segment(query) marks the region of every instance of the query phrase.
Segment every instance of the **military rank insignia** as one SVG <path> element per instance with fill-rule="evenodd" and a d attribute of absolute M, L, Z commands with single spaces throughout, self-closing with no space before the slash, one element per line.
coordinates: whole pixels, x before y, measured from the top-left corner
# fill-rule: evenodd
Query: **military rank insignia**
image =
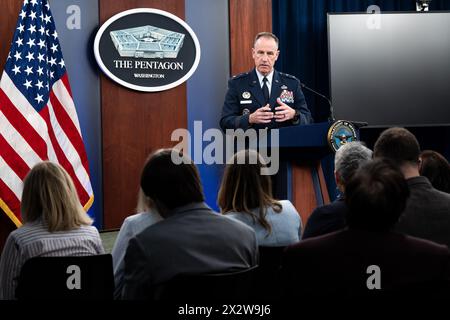
<path fill-rule="evenodd" d="M 292 91 L 284 90 L 281 93 L 279 99 L 280 97 L 281 102 L 286 103 L 294 103 L 294 95 Z"/>

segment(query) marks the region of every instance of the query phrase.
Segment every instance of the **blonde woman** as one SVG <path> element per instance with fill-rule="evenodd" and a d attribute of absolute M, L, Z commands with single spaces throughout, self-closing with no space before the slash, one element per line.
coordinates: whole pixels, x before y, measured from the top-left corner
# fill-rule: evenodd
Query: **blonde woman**
<path fill-rule="evenodd" d="M 290 201 L 286 200 L 278 201 L 273 198 L 272 193 L 270 176 L 266 175 L 261 175 L 261 169 L 266 166 L 263 158 L 255 150 L 244 150 L 235 154 L 232 160 L 226 167 L 219 192 L 218 197 L 218 203 L 222 213 L 234 219 L 241 221 L 253 228 L 255 232 L 259 246 L 285 246 L 299 241 L 302 227 L 300 218 L 298 213 Z M 238 161 L 239 158 L 245 161 Z"/>
<path fill-rule="evenodd" d="M 91 225 L 93 221 L 86 213 L 80 203 L 72 179 L 60 165 L 47 161 L 38 164 L 29 172 L 25 179 L 23 189 L 21 204 L 21 212 L 24 225 L 10 233 L 6 242 L 0 261 L 0 299 L 15 299 L 16 280 L 25 261 L 35 256 L 79 256 L 101 254 L 105 252 L 97 229 Z"/>

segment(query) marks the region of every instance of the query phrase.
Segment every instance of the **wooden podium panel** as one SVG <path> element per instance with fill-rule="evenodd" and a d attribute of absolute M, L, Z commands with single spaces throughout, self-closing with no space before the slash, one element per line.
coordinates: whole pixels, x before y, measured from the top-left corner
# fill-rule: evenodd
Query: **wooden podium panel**
<path fill-rule="evenodd" d="M 292 200 L 293 204 L 301 216 L 303 226 L 305 226 L 309 217 L 314 209 L 321 205 L 330 203 L 329 195 L 322 169 L 320 161 L 310 161 L 308 162 L 292 163 Z"/>
<path fill-rule="evenodd" d="M 321 160 L 332 152 L 327 141 L 327 133 L 330 126 L 331 125 L 327 122 L 287 127 L 279 129 L 279 141 L 278 146 L 281 163 L 279 172 L 276 177 L 275 188 L 275 195 L 280 199 L 290 199 L 300 215 L 304 227 L 307 221 L 313 210 L 319 206 L 330 203 L 330 199 L 326 183 L 321 164 Z"/>

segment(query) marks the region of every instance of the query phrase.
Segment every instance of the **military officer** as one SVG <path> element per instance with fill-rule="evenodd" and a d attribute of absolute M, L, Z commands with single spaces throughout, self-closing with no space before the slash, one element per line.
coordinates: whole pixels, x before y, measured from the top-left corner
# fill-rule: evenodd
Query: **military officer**
<path fill-rule="evenodd" d="M 263 32 L 256 35 L 252 51 L 255 67 L 252 71 L 234 76 L 228 83 L 228 89 L 222 111 L 220 123 L 222 130 L 241 128 L 245 130 L 249 128 L 259 129 L 264 128 L 275 128 L 293 125 L 313 123 L 313 121 L 300 86 L 300 81 L 293 76 L 274 70 L 274 66 L 279 54 L 278 46 L 279 40 L 273 33 Z"/>

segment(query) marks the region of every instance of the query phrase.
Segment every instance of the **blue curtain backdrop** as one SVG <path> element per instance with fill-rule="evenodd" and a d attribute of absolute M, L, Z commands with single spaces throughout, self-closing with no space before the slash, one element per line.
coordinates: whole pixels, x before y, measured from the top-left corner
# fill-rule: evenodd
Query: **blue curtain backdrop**
<path fill-rule="evenodd" d="M 381 0 L 377 1 L 351 0 L 272 0 L 273 12 L 273 32 L 280 38 L 280 55 L 275 67 L 280 71 L 295 75 L 305 84 L 329 97 L 328 41 L 327 36 L 327 13 L 360 12 L 367 12 L 367 8 L 372 5 L 377 5 L 382 12 L 393 11 L 416 11 L 416 0 Z M 443 154 L 450 160 L 450 127 L 433 127 L 423 128 L 409 128 L 416 136 L 423 149 L 433 149 Z M 329 105 L 325 100 L 304 90 L 308 105 L 316 122 L 326 121 L 329 116 Z M 336 194 L 333 173 L 334 168 L 333 161 L 334 157 L 331 155 L 322 161 L 323 167 L 331 199 L 335 199 Z M 361 138 L 371 149 L 382 129 L 361 129 Z M 450 0 L 433 0 L 430 5 L 430 11 L 445 10 L 450 10 Z"/>

